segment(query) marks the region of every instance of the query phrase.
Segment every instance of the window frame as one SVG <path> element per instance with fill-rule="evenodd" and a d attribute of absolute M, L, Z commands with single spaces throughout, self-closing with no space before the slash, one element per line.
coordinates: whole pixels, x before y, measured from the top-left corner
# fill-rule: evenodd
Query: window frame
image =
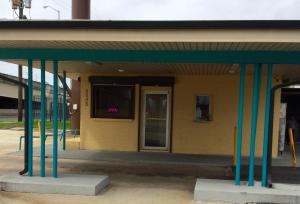
<path fill-rule="evenodd" d="M 123 84 L 105 84 L 95 83 L 91 83 L 91 100 L 90 117 L 96 119 L 112 119 L 129 120 L 127 119 L 134 120 L 135 118 L 135 85 L 133 85 L 127 84 L 129 85 Z M 100 116 L 102 117 L 96 116 L 95 105 L 95 100 L 94 91 L 96 86 L 100 86 L 119 87 L 126 87 L 130 88 L 132 95 L 130 101 L 130 107 L 129 116 L 124 117 L 120 116 L 119 117 L 117 116 L 114 117 L 110 116 Z"/>
<path fill-rule="evenodd" d="M 212 112 L 212 106 L 213 102 L 212 104 L 213 99 L 212 99 L 213 97 L 209 94 L 195 94 L 194 97 L 194 103 L 193 101 L 194 107 L 194 122 L 201 123 L 207 123 L 213 121 Z M 199 97 L 200 96 L 204 96 L 209 97 L 209 119 L 207 120 L 201 120 L 197 119 L 196 111 L 198 110 L 196 110 L 197 106 L 196 108 L 197 102 L 197 97 Z"/>

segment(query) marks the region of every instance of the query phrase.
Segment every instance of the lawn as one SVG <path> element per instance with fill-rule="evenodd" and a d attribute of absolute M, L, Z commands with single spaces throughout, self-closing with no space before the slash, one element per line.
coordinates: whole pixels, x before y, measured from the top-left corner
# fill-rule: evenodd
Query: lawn
<path fill-rule="evenodd" d="M 24 126 L 24 122 L 12 121 L 0 121 L 0 129 L 3 129 L 18 128 L 18 127 L 23 128 Z M 53 125 L 53 122 L 51 121 L 46 121 L 46 129 L 52 129 Z M 67 120 L 66 123 L 66 128 L 69 129 L 70 129 L 71 125 L 69 120 Z M 33 128 L 37 128 L 38 126 L 38 122 L 36 119 L 33 124 Z M 62 127 L 62 121 L 58 121 L 58 128 L 61 129 Z"/>

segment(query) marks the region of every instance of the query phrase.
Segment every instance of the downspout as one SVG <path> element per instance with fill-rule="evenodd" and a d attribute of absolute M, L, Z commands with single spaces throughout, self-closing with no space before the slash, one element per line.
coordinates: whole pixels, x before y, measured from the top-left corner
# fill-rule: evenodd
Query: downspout
<path fill-rule="evenodd" d="M 27 173 L 28 171 L 28 138 L 28 106 L 28 87 L 27 85 L 24 87 L 25 91 L 25 97 L 24 101 L 25 113 L 25 125 L 24 123 L 25 129 L 24 128 L 25 135 L 25 140 L 24 157 L 24 169 L 18 173 L 21 175 L 23 175 Z"/>
<path fill-rule="evenodd" d="M 273 134 L 273 126 L 274 112 L 274 108 L 275 94 L 276 90 L 293 85 L 295 85 L 300 84 L 300 79 L 296 79 L 292 81 L 288 81 L 278 85 L 274 86 L 271 90 L 270 110 L 269 119 L 268 136 L 268 145 L 267 164 L 267 185 L 270 189 L 272 186 L 272 152 Z"/>

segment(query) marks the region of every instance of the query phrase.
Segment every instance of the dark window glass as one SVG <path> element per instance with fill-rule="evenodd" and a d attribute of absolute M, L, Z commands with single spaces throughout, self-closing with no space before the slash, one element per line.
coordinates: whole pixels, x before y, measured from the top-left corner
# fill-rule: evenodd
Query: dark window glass
<path fill-rule="evenodd" d="M 92 117 L 97 118 L 111 118 L 130 119 L 134 119 L 134 86 L 127 86 L 105 85 L 93 85 L 92 98 L 93 108 L 92 113 Z"/>
<path fill-rule="evenodd" d="M 211 120 L 210 115 L 210 97 L 208 96 L 196 96 L 196 105 L 195 120 L 198 121 L 209 121 Z"/>
<path fill-rule="evenodd" d="M 145 119 L 144 117 L 145 123 L 145 133 L 144 131 L 145 137 L 145 146 L 148 147 L 166 147 L 167 122 L 168 118 L 167 119 L 168 105 L 168 98 L 167 94 L 155 94 L 147 93 L 145 99 Z"/>

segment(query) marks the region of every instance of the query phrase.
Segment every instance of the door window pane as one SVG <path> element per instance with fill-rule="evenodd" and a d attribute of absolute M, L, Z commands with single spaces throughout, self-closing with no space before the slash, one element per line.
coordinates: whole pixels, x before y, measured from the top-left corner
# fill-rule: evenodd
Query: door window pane
<path fill-rule="evenodd" d="M 148 147 L 166 147 L 167 135 L 167 121 L 168 103 L 168 99 L 167 94 L 146 94 L 145 101 L 145 128 L 145 146 Z"/>

